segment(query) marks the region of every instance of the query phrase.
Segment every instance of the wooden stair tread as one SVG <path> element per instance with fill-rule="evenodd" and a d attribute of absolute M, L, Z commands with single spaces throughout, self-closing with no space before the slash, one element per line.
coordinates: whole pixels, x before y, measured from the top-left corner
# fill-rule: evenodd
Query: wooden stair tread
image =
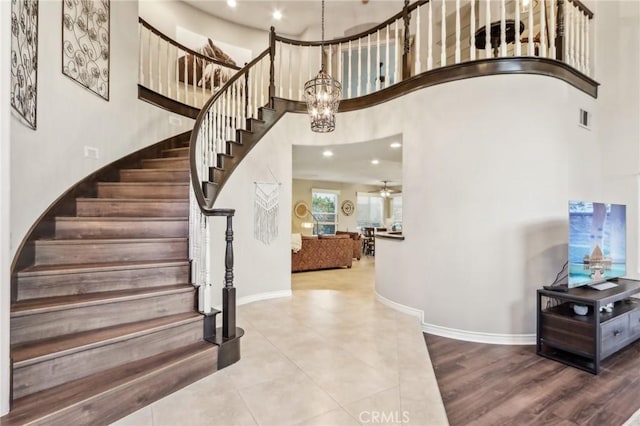
<path fill-rule="evenodd" d="M 117 222 L 141 222 L 158 221 L 162 222 L 181 221 L 188 221 L 188 218 L 184 217 L 142 217 L 138 216 L 134 217 L 118 216 L 58 216 L 54 219 L 57 221 L 94 221 Z"/>
<path fill-rule="evenodd" d="M 129 172 L 131 171 L 139 173 L 150 173 L 157 172 L 160 170 L 158 169 L 140 168 L 134 168 L 130 169 L 126 168 L 124 169 L 120 169 L 120 171 Z M 188 171 L 191 169 L 187 168 L 165 168 L 163 169 L 159 169 L 163 172 L 179 172 Z M 167 157 L 170 158 L 181 158 L 179 157 Z"/>
<path fill-rule="evenodd" d="M 187 186 L 190 184 L 187 182 L 132 182 L 128 181 L 126 182 L 97 182 L 97 185 L 106 186 L 138 186 L 142 185 L 155 186 Z"/>
<path fill-rule="evenodd" d="M 114 392 L 133 383 L 144 381 L 147 377 L 168 372 L 174 366 L 185 362 L 209 352 L 214 366 L 218 347 L 203 341 L 198 343 L 190 345 L 110 369 L 45 390 L 27 396 L 16 400 L 10 413 L 2 418 L 2 426 L 20 425 L 37 420 L 41 424 L 47 424 L 47 415 L 53 415 L 65 408 L 76 405 L 101 395 Z"/>
<path fill-rule="evenodd" d="M 61 336 L 13 345 L 11 351 L 15 368 L 19 368 L 39 362 L 99 346 L 111 344 L 119 341 L 126 340 L 145 334 L 187 323 L 200 320 L 203 316 L 198 313 L 193 312 L 173 315 L 142 321 L 113 326 Z"/>
<path fill-rule="evenodd" d="M 126 239 L 122 238 L 109 238 L 111 237 L 99 238 L 93 237 L 89 239 L 40 239 L 35 241 L 37 246 L 52 245 L 80 245 L 103 244 L 149 243 L 163 243 L 178 242 L 186 240 L 186 237 L 155 238 L 130 238 Z"/>
<path fill-rule="evenodd" d="M 39 275 L 49 275 L 94 272 L 134 269 L 157 268 L 175 266 L 180 266 L 189 265 L 187 260 L 179 260 L 157 261 L 147 261 L 115 262 L 95 263 L 61 264 L 59 265 L 35 265 L 18 272 L 18 277 L 23 277 Z"/>
<path fill-rule="evenodd" d="M 83 197 L 79 197 L 75 199 L 77 200 L 85 202 L 100 202 L 102 203 L 106 201 L 110 202 L 127 203 L 134 203 L 138 202 L 151 203 L 157 202 L 164 203 L 186 203 L 190 200 L 187 198 L 183 199 L 175 198 L 163 198 L 159 199 L 143 198 L 103 198 Z"/>
<path fill-rule="evenodd" d="M 114 303 L 126 301 L 194 291 L 194 287 L 185 283 L 185 284 L 137 289 L 121 290 L 73 295 L 69 296 L 59 296 L 44 298 L 26 300 L 13 303 L 11 307 L 11 318 L 17 317 L 77 308 L 82 307 Z"/>

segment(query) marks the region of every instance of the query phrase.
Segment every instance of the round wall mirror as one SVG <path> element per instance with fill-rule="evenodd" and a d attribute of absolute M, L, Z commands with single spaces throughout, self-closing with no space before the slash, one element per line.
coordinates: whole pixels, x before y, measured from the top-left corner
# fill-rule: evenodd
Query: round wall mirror
<path fill-rule="evenodd" d="M 308 205 L 303 201 L 300 201 L 295 204 L 294 209 L 294 213 L 298 218 L 302 219 L 306 217 L 307 217 L 309 210 L 310 210 Z"/>

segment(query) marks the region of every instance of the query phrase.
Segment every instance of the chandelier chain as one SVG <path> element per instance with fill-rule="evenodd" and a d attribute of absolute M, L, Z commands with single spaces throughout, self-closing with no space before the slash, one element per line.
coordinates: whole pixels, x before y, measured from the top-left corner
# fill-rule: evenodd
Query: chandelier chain
<path fill-rule="evenodd" d="M 326 1 L 322 0 L 322 5 L 321 28 L 321 47 L 324 47 L 324 42 L 325 34 L 324 30 L 325 26 L 324 24 L 325 10 L 325 2 Z"/>

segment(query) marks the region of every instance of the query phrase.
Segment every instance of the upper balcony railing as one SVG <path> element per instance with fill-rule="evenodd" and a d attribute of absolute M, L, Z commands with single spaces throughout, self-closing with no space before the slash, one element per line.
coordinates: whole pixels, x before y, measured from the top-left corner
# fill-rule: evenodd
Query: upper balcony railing
<path fill-rule="evenodd" d="M 344 100 L 371 94 L 422 73 L 447 66 L 481 59 L 515 57 L 539 57 L 563 61 L 587 76 L 591 76 L 590 22 L 594 15 L 578 0 L 420 0 L 410 5 L 406 4 L 402 11 L 375 27 L 353 36 L 321 42 L 297 41 L 272 34 L 275 74 L 273 95 L 303 102 L 303 85 L 317 73 L 323 58 L 330 75 L 342 82 Z"/>
<path fill-rule="evenodd" d="M 139 17 L 139 85 L 165 97 L 198 109 L 202 107 L 212 95 L 216 93 L 241 67 L 226 62 L 220 58 L 215 57 L 220 50 L 210 42 L 196 51 L 173 40 L 152 26 L 143 19 Z"/>

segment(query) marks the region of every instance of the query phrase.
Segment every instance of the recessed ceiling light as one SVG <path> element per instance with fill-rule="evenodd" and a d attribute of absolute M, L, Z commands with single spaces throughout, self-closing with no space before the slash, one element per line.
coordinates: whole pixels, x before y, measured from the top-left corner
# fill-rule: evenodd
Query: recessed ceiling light
<path fill-rule="evenodd" d="M 372 165 L 377 165 L 379 164 L 379 160 L 377 159 L 372 159 L 371 162 Z"/>
<path fill-rule="evenodd" d="M 232 8 L 234 8 L 238 5 L 237 4 L 236 0 L 227 0 L 227 5 Z"/>
<path fill-rule="evenodd" d="M 390 147 L 393 148 L 399 148 L 403 145 L 399 142 L 394 142 L 390 144 Z"/>
<path fill-rule="evenodd" d="M 274 10 L 272 15 L 275 20 L 281 20 L 282 18 L 282 13 L 281 11 L 276 9 L 277 10 Z"/>
<path fill-rule="evenodd" d="M 326 157 L 331 157 L 333 156 L 333 152 L 329 150 L 325 150 L 324 152 L 323 150 L 323 156 Z"/>

